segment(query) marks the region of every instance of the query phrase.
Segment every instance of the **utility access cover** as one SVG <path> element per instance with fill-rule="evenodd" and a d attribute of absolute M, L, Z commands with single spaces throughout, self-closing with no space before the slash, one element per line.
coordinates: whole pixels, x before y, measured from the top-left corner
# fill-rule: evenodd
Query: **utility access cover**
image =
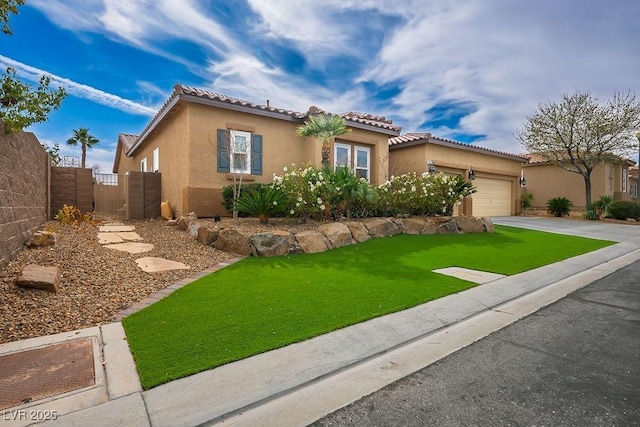
<path fill-rule="evenodd" d="M 0 356 L 0 410 L 2 410 L 90 386 L 95 385 L 93 346 L 91 338 L 83 338 L 30 350 Z"/>

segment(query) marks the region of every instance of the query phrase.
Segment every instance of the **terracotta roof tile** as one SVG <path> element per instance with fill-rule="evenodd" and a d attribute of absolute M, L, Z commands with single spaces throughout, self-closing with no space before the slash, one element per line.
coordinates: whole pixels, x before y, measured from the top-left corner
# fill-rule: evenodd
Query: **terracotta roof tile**
<path fill-rule="evenodd" d="M 460 142 L 449 139 L 434 136 L 430 133 L 409 133 L 395 137 L 389 139 L 389 146 L 400 146 L 407 143 L 422 141 L 428 142 L 429 141 L 442 142 L 448 145 L 458 146 L 488 153 L 497 155 L 510 157 L 523 160 L 523 162 L 528 160 L 524 155 L 505 152 L 491 149 L 475 145 Z"/>
<path fill-rule="evenodd" d="M 134 145 L 138 137 L 138 135 L 130 134 L 126 133 L 122 133 L 118 135 L 118 140 L 121 141 L 125 148 L 128 150 Z"/>

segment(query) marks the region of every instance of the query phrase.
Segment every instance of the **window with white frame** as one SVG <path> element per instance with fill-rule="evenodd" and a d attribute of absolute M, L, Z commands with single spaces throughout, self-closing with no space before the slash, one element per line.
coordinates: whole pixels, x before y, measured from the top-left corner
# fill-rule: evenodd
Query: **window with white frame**
<path fill-rule="evenodd" d="M 335 142 L 334 147 L 334 168 L 337 169 L 340 167 L 347 167 L 354 172 L 357 176 L 370 181 L 371 175 L 371 169 L 370 148 L 368 147 Z"/>
<path fill-rule="evenodd" d="M 249 174 L 251 171 L 251 135 L 249 132 L 239 131 L 230 131 L 230 153 L 231 173 L 240 173 Z"/>
<path fill-rule="evenodd" d="M 630 196 L 633 198 L 637 198 L 638 196 L 638 184 L 636 183 L 631 183 L 630 188 Z"/>
<path fill-rule="evenodd" d="M 147 172 L 147 159 L 146 157 L 142 159 L 140 163 L 140 170 L 143 172 Z"/>
<path fill-rule="evenodd" d="M 622 171 L 622 192 L 626 192 L 627 190 L 628 172 L 628 171 L 625 167 Z"/>
<path fill-rule="evenodd" d="M 153 172 L 159 172 L 159 148 L 155 148 L 153 151 L 153 164 L 152 166 Z"/>
<path fill-rule="evenodd" d="M 366 179 L 368 181 L 370 181 L 370 149 L 366 147 L 355 146 L 355 159 L 354 164 L 355 168 L 355 172 L 358 177 Z"/>

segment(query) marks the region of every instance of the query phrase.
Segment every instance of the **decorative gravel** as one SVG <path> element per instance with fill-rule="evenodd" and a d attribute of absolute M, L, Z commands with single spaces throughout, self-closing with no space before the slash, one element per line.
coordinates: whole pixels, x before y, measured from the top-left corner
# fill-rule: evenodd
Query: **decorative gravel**
<path fill-rule="evenodd" d="M 98 226 L 83 224 L 79 226 L 64 225 L 56 221 L 47 222 L 42 228 L 58 233 L 58 240 L 55 246 L 40 248 L 26 248 L 0 272 L 0 343 L 52 334 L 110 323 L 116 314 L 142 300 L 159 290 L 235 256 L 198 243 L 189 233 L 174 226 L 166 226 L 164 220 L 149 220 L 127 221 L 124 225 L 133 225 L 144 243 L 152 243 L 155 249 L 138 255 L 105 248 L 97 242 Z M 259 224 L 258 219 L 239 219 L 223 218 L 221 222 L 214 223 L 211 219 L 198 219 L 199 225 L 216 226 L 222 228 L 235 228 L 245 236 L 279 229 L 293 232 L 316 227 L 318 222 L 301 223 L 290 219 L 272 219 L 268 225 Z M 27 263 L 45 266 L 59 266 L 61 273 L 61 285 L 58 293 L 18 287 L 14 283 Z M 134 261 L 141 257 L 159 257 L 187 264 L 191 269 L 156 273 L 144 273 Z"/>
<path fill-rule="evenodd" d="M 141 254 L 133 254 L 105 248 L 98 243 L 96 226 L 85 224 L 79 226 L 63 225 L 54 221 L 47 223 L 44 227 L 59 234 L 56 246 L 25 249 L 0 272 L 0 343 L 57 333 L 109 323 L 117 313 L 142 300 L 155 292 L 207 268 L 235 256 L 198 243 L 188 232 L 166 225 L 162 220 L 145 220 L 141 221 L 128 221 L 126 225 L 134 225 L 143 242 L 154 244 L 154 250 Z M 30 263 L 46 266 L 59 266 L 62 278 L 59 292 L 54 294 L 43 290 L 20 288 L 14 284 L 23 268 Z M 145 256 L 160 257 L 186 264 L 191 269 L 157 273 L 145 273 L 135 264 L 135 259 Z"/>

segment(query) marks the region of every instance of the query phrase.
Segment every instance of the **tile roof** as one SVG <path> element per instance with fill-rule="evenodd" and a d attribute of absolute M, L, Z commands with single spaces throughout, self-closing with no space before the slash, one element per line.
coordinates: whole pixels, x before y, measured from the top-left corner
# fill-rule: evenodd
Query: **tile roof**
<path fill-rule="evenodd" d="M 389 139 L 389 144 L 390 148 L 404 145 L 423 142 L 425 143 L 429 142 L 468 149 L 479 152 L 483 152 L 488 154 L 512 158 L 520 160 L 524 163 L 529 160 L 524 155 L 504 152 L 474 145 L 460 142 L 449 139 L 434 136 L 430 133 L 408 133 L 406 134 L 395 137 Z"/>
<path fill-rule="evenodd" d="M 217 103 L 229 104 L 230 108 L 235 109 L 240 108 L 249 110 L 247 112 L 262 115 L 273 117 L 281 116 L 283 119 L 296 121 L 302 123 L 307 116 L 315 114 L 332 114 L 312 105 L 306 113 L 285 109 L 278 108 L 268 105 L 260 104 L 189 86 L 176 83 L 170 96 L 146 126 L 132 146 L 127 149 L 128 155 L 136 149 L 153 130 L 162 119 L 166 116 L 179 100 L 185 97 L 193 97 L 187 100 L 196 101 L 201 100 L 205 103 L 209 101 Z M 393 135 L 400 133 L 401 127 L 393 125 L 392 121 L 380 116 L 364 113 L 347 112 L 340 115 L 346 118 L 348 124 L 355 127 L 360 125 L 382 129 L 384 133 Z"/>
<path fill-rule="evenodd" d="M 125 133 L 120 133 L 118 137 L 116 152 L 113 169 L 113 173 L 117 173 L 119 165 L 121 154 L 124 148 L 127 153 L 135 144 L 138 139 L 138 135 L 136 135 Z"/>

